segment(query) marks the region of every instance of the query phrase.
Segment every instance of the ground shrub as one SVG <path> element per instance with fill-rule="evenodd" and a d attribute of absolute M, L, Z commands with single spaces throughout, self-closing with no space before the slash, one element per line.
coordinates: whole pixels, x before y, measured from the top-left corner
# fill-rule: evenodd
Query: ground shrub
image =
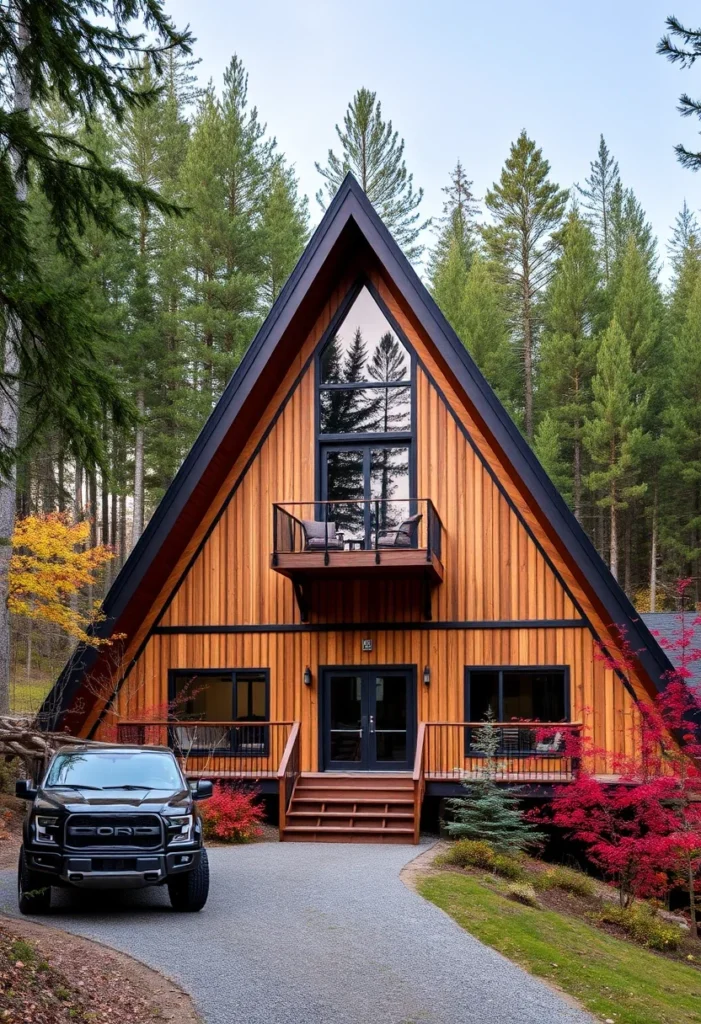
<path fill-rule="evenodd" d="M 535 888 L 529 883 L 522 883 L 512 883 L 505 889 L 505 895 L 510 899 L 523 905 L 538 909 L 540 905 Z"/>
<path fill-rule="evenodd" d="M 585 873 L 558 865 L 538 874 L 533 879 L 533 883 L 536 888 L 541 890 L 558 889 L 585 898 L 593 898 L 596 893 L 596 886 L 594 880 Z"/>
<path fill-rule="evenodd" d="M 446 852 L 439 858 L 438 862 L 463 867 L 477 867 L 492 870 L 494 865 L 495 853 L 492 847 L 486 842 L 474 840 L 463 839 L 454 842 Z"/>
<path fill-rule="evenodd" d="M 205 837 L 233 843 L 241 843 L 250 842 L 262 834 L 260 825 L 264 818 L 264 808 L 257 800 L 258 794 L 256 790 L 238 785 L 226 785 L 216 783 L 212 797 L 200 806 Z"/>
<path fill-rule="evenodd" d="M 681 943 L 682 935 L 680 928 L 665 922 L 647 905 L 639 903 L 625 909 L 614 903 L 603 909 L 599 917 L 602 922 L 615 924 L 623 928 L 631 939 L 653 949 L 666 951 L 677 949 Z"/>
<path fill-rule="evenodd" d="M 493 862 L 493 869 L 496 874 L 513 881 L 519 881 L 527 877 L 523 867 L 519 861 L 512 857 L 502 854 L 495 854 Z"/>
<path fill-rule="evenodd" d="M 474 867 L 484 869 L 514 881 L 526 878 L 524 869 L 518 860 L 505 854 L 497 853 L 488 842 L 464 839 L 455 842 L 441 857 L 437 859 L 438 863 L 447 864 L 463 867 Z"/>

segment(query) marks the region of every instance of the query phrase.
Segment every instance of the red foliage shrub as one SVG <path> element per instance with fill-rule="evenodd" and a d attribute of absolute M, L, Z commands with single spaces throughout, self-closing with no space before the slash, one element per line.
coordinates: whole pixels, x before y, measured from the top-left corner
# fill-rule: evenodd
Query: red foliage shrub
<path fill-rule="evenodd" d="M 259 803 L 255 802 L 259 793 L 254 789 L 237 785 L 226 785 L 216 783 L 212 798 L 200 806 L 205 837 L 218 839 L 227 842 L 249 842 L 261 835 L 262 831 L 259 827 L 264 818 L 264 807 Z"/>

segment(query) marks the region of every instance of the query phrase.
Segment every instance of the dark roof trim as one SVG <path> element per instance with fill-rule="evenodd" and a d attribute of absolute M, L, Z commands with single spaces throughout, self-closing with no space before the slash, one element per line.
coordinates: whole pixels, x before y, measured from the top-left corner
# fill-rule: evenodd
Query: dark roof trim
<path fill-rule="evenodd" d="M 97 629 L 103 637 L 111 632 L 140 585 L 251 392 L 345 228 L 353 220 L 425 334 L 432 340 L 486 427 L 571 554 L 612 624 L 624 624 L 645 671 L 659 689 L 672 664 L 639 617 L 516 427 L 354 178 L 348 173 L 298 263 L 203 428 L 143 534 L 108 593 L 103 606 L 106 618 Z M 49 713 L 53 726 L 70 706 L 84 676 L 98 655 L 92 648 L 71 659 L 41 709 Z M 51 703 L 54 693 L 58 698 L 58 708 Z"/>

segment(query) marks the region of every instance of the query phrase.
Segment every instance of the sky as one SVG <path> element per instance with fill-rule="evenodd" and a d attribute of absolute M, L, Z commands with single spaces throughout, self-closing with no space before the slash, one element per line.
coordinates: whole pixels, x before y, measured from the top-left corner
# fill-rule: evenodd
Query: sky
<path fill-rule="evenodd" d="M 312 226 L 322 214 L 314 196 L 321 183 L 313 163 L 324 162 L 329 146 L 339 152 L 335 131 L 355 91 L 362 86 L 377 92 L 383 112 L 406 141 L 406 164 L 425 193 L 422 209 L 426 216 L 439 216 L 450 172 L 459 157 L 479 199 L 498 177 L 511 145 L 524 127 L 550 161 L 553 178 L 564 188 L 585 180 L 602 132 L 619 165 L 624 185 L 634 188 L 659 239 L 663 258 L 670 229 L 685 197 L 694 212 L 701 207 L 701 177 L 679 167 L 672 147 L 678 142 L 699 149 L 698 122 L 680 118 L 675 108 L 681 91 L 701 97 L 701 66 L 682 72 L 654 52 L 668 14 L 675 13 L 684 23 L 701 24 L 701 8 L 687 0 L 591 0 L 494 0 L 476 3 L 472 0 L 356 0 L 353 4 L 332 0 L 256 0 L 252 4 L 218 0 L 166 0 L 165 7 L 179 28 L 188 23 L 197 40 L 198 74 L 203 85 L 211 78 L 218 88 L 230 57 L 237 52 L 249 74 L 249 98 L 297 171 L 302 191 L 309 195 Z"/>

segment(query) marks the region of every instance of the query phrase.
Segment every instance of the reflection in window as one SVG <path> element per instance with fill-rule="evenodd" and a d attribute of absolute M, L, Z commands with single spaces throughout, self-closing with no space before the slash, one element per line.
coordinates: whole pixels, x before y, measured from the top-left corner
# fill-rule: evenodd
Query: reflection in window
<path fill-rule="evenodd" d="M 363 501 L 365 497 L 364 450 L 353 450 L 347 451 L 334 449 L 327 452 L 326 478 L 327 482 L 327 497 L 332 504 L 328 506 L 328 520 L 335 522 L 336 530 L 342 532 L 347 539 L 359 540 L 365 538 L 365 507 Z"/>
<path fill-rule="evenodd" d="M 408 352 L 396 336 L 391 326 L 365 286 L 360 292 L 340 327 L 327 344 L 321 356 L 321 384 L 334 384 L 370 382 L 374 383 L 410 381 L 410 362 Z"/>
<path fill-rule="evenodd" d="M 474 722 L 483 721 L 490 707 L 496 721 L 509 722 L 519 720 L 549 722 L 565 721 L 567 714 L 566 675 L 563 670 L 545 671 L 515 668 L 500 670 L 470 670 L 469 675 L 469 693 L 468 720 Z"/>
<path fill-rule="evenodd" d="M 411 386 L 383 388 L 321 389 L 320 394 L 320 432 L 326 434 L 408 432 L 411 428 Z"/>

